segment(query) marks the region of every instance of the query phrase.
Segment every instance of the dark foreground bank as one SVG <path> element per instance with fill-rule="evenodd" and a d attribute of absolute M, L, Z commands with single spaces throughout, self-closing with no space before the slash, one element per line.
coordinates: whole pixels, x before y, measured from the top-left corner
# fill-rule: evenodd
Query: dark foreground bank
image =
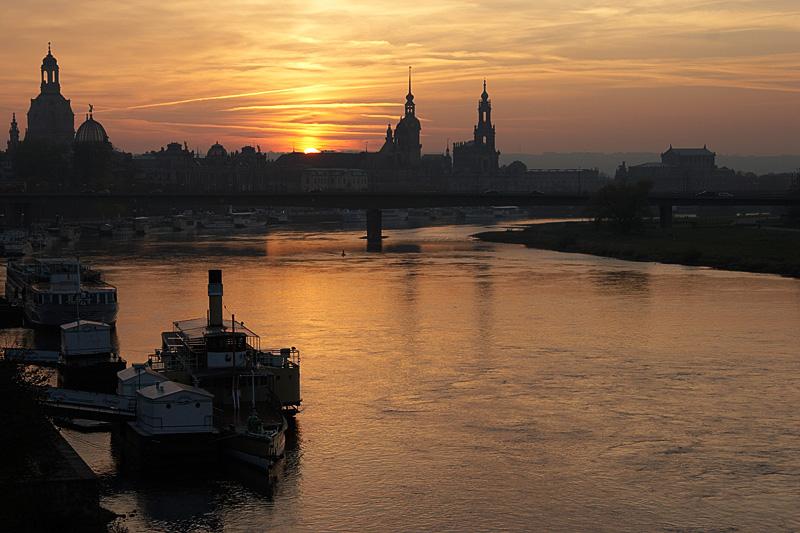
<path fill-rule="evenodd" d="M 20 362 L 0 359 L 0 466 L 0 531 L 44 532 L 49 531 L 74 532 L 107 532 L 117 517 L 99 505 L 99 479 L 53 426 L 41 401 L 48 374 L 37 367 L 30 367 Z"/>
<path fill-rule="evenodd" d="M 800 232 L 795 229 L 754 225 L 736 225 L 729 221 L 722 223 L 706 225 L 694 223 L 683 223 L 667 229 L 649 226 L 629 235 L 619 235 L 604 227 L 598 227 L 590 222 L 567 222 L 536 224 L 520 229 L 479 233 L 473 237 L 484 241 L 520 244 L 533 248 L 610 257 L 626 260 L 711 267 L 715 269 L 778 274 L 782 276 L 800 278 Z"/>

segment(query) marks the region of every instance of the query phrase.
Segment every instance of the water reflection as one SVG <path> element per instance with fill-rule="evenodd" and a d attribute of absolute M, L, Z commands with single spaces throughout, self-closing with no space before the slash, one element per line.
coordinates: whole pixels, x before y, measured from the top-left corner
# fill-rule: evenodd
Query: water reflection
<path fill-rule="evenodd" d="M 648 292 L 650 288 L 650 277 L 648 273 L 640 270 L 608 270 L 604 271 L 596 272 L 593 277 L 593 282 L 603 289 L 607 290 L 623 295 L 639 294 Z"/>
<path fill-rule="evenodd" d="M 82 238 L 80 247 L 119 289 L 121 307 L 117 330 L 124 358 L 142 363 L 174 320 L 206 316 L 208 267 L 224 269 L 226 306 L 263 337 L 262 346 L 296 345 L 302 352 L 303 411 L 298 415 L 295 440 L 273 485 L 224 467 L 206 479 L 166 484 L 175 497 L 162 489 L 163 473 L 128 476 L 123 467 L 105 463 L 100 449 L 81 444 L 90 464 L 103 472 L 103 505 L 117 512 L 138 511 L 127 522 L 132 531 L 218 530 L 394 531 L 597 530 L 791 530 L 800 528 L 796 511 L 797 477 L 800 422 L 796 377 L 800 372 L 795 330 L 800 320 L 800 282 L 775 277 L 629 262 L 468 241 L 480 228 L 438 227 L 386 231 L 385 254 L 366 253 L 362 229 L 326 231 L 322 226 L 305 232 L 285 227 L 240 237 L 169 241 L 168 237 L 129 239 L 110 251 L 101 243 Z M 162 508 L 164 500 L 182 506 L 184 497 L 197 499 L 190 514 Z"/>

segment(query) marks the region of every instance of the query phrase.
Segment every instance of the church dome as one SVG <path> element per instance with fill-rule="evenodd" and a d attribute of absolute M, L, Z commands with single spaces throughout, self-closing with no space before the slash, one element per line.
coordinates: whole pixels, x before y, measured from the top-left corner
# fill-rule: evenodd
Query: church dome
<path fill-rule="evenodd" d="M 223 146 L 217 142 L 209 148 L 206 157 L 227 157 L 227 152 Z"/>
<path fill-rule="evenodd" d="M 75 135 L 75 142 L 108 142 L 108 137 L 105 130 L 101 124 L 93 119 L 91 113 L 87 117 L 86 121 L 81 124 Z"/>

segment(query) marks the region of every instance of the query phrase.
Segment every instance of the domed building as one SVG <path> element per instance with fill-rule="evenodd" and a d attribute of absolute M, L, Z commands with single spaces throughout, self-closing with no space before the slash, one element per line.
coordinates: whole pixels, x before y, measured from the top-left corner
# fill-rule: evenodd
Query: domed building
<path fill-rule="evenodd" d="M 206 155 L 207 158 L 224 158 L 228 156 L 226 149 L 220 144 L 217 142 L 210 147 Z"/>
<path fill-rule="evenodd" d="M 93 107 L 90 103 L 90 109 L 85 121 L 80 125 L 75 135 L 75 142 L 78 143 L 84 142 L 107 143 L 109 142 L 108 136 L 103 126 L 98 122 L 93 119 Z"/>
<path fill-rule="evenodd" d="M 72 142 L 75 134 L 74 125 L 74 114 L 71 109 L 70 102 L 60 94 L 59 68 L 48 43 L 48 54 L 43 60 L 41 71 L 41 92 L 36 98 L 31 100 L 31 104 L 28 114 L 28 127 L 25 138 L 34 140 L 67 145 Z"/>
<path fill-rule="evenodd" d="M 77 181 L 73 186 L 90 189 L 96 187 L 105 190 L 113 180 L 113 147 L 103 126 L 93 118 L 93 107 L 90 103 L 86 119 L 78 128 L 72 145 L 74 174 Z"/>
<path fill-rule="evenodd" d="M 414 97 L 411 90 L 411 71 L 409 66 L 408 90 L 405 106 L 405 114 L 399 121 L 392 136 L 391 124 L 388 128 L 384 144 L 379 153 L 394 156 L 397 167 L 405 169 L 419 167 L 421 160 L 421 145 L 420 140 L 421 124 L 415 113 Z"/>

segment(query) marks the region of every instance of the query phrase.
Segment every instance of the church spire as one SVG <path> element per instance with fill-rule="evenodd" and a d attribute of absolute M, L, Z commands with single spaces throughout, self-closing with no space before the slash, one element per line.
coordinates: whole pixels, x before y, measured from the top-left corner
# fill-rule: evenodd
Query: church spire
<path fill-rule="evenodd" d="M 407 96 L 407 100 L 405 106 L 405 116 L 407 117 L 415 115 L 415 105 L 413 101 L 414 97 L 411 90 L 411 66 L 409 66 L 408 79 L 409 88 Z"/>
<path fill-rule="evenodd" d="M 19 143 L 19 135 L 18 122 L 17 124 L 15 113 L 12 113 L 12 119 L 11 126 L 9 132 L 9 140 L 7 144 L 8 148 L 8 151 L 11 151 L 17 147 Z"/>

